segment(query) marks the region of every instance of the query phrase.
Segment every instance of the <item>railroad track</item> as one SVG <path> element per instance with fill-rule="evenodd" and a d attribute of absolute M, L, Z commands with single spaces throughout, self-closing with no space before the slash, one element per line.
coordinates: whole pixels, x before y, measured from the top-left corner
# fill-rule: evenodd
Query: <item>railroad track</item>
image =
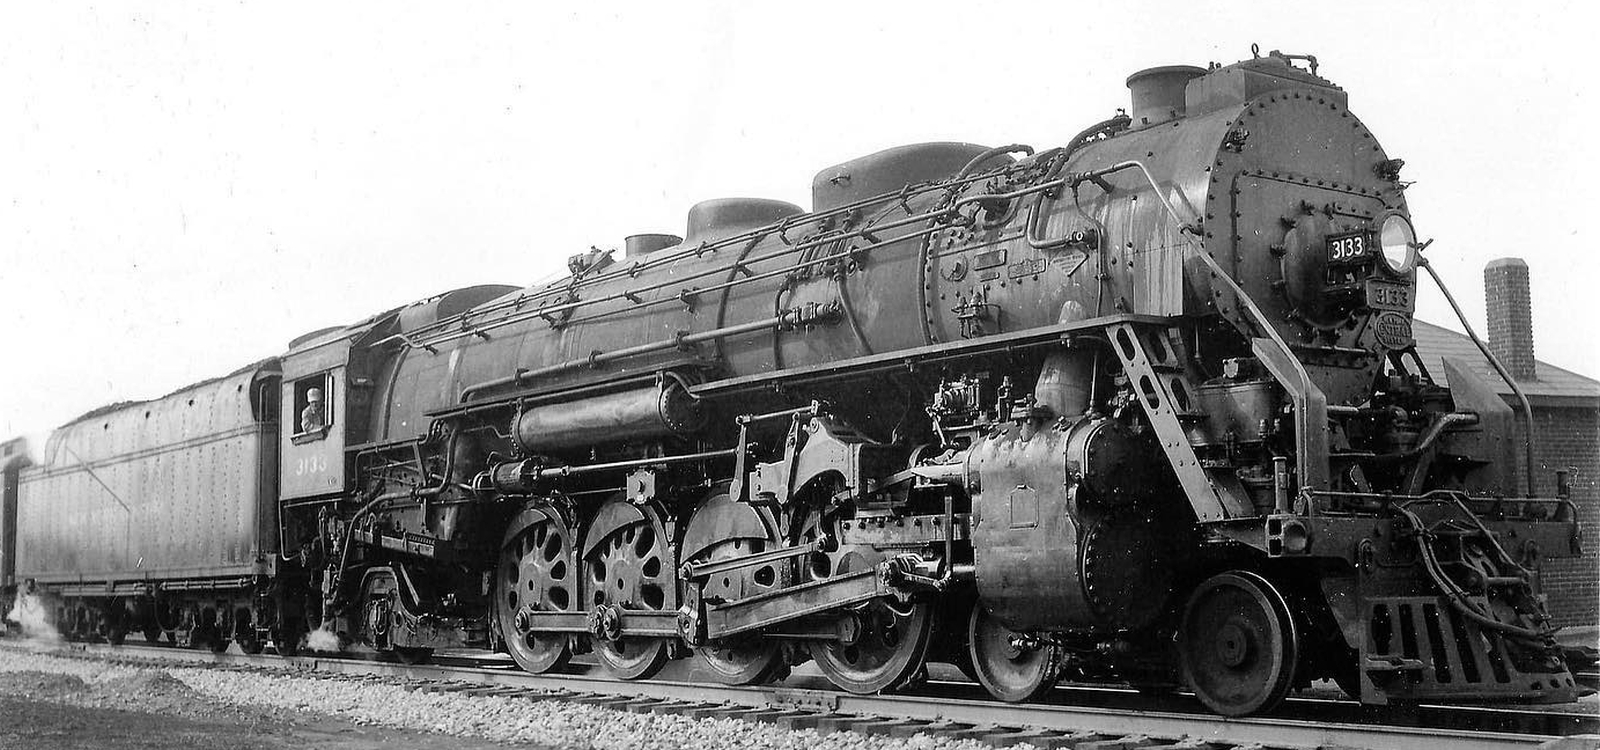
<path fill-rule="evenodd" d="M 630 682 L 589 674 L 534 675 L 518 670 L 507 662 L 444 655 L 420 665 L 342 656 L 289 657 L 205 652 L 169 647 L 69 643 L 49 654 L 149 667 L 182 665 L 282 673 L 322 679 L 377 679 L 425 691 L 584 703 L 640 713 L 675 713 L 693 718 L 724 717 L 770 723 L 788 729 L 859 732 L 904 737 L 922 733 L 977 740 L 1001 748 L 1025 741 L 1041 748 L 1069 747 L 1090 750 L 1281 748 L 1457 749 L 1538 747 L 1567 738 L 1562 748 L 1600 748 L 1600 716 L 1590 713 L 1556 714 L 1543 711 L 1473 707 L 1421 706 L 1402 711 L 1378 710 L 1344 701 L 1296 699 L 1275 716 L 1232 719 L 1178 707 L 1187 700 L 1152 698 L 1129 691 L 1067 684 L 1041 704 L 1013 705 L 982 698 L 975 685 L 936 679 L 907 694 L 865 696 L 820 689 L 784 686 L 734 687 L 671 679 Z"/>

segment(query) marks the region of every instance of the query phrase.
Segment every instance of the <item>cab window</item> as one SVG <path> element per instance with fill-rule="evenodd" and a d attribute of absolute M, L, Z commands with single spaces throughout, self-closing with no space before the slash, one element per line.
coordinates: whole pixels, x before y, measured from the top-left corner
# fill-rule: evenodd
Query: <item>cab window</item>
<path fill-rule="evenodd" d="M 319 439 L 326 436 L 333 422 L 333 397 L 332 378 L 327 372 L 295 380 L 293 387 L 293 434 L 296 438 Z"/>

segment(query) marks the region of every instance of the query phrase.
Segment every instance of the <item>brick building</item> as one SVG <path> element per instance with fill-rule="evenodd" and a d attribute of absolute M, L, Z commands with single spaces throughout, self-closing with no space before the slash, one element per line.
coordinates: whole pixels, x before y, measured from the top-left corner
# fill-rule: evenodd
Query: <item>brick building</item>
<path fill-rule="evenodd" d="M 1551 612 L 1559 624 L 1570 626 L 1594 626 L 1600 623 L 1600 492 L 1600 382 L 1534 359 L 1528 267 L 1521 259 L 1507 258 L 1491 262 L 1485 269 L 1489 348 L 1516 380 L 1532 406 L 1538 441 L 1534 458 L 1536 491 L 1540 496 L 1554 496 L 1557 469 L 1571 470 L 1571 494 L 1584 524 L 1584 554 L 1578 558 L 1546 561 L 1543 578 Z M 1442 380 L 1442 358 L 1449 357 L 1464 361 L 1484 382 L 1496 388 L 1514 409 L 1520 408 L 1512 392 L 1467 336 L 1417 320 L 1414 330 L 1418 349 L 1430 371 Z M 1518 418 L 1516 441 L 1521 445 L 1522 422 Z M 1517 455 L 1519 478 L 1524 454 L 1519 448 Z"/>

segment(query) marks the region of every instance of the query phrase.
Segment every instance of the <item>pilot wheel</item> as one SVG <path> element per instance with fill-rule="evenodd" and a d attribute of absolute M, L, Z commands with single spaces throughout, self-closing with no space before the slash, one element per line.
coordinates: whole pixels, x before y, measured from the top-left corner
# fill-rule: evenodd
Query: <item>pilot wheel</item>
<path fill-rule="evenodd" d="M 1186 682 L 1205 705 L 1221 715 L 1240 716 L 1268 711 L 1280 704 L 1292 686 L 1299 649 L 1299 634 L 1283 595 L 1264 577 L 1247 571 L 1232 571 L 1212 576 L 1199 586 L 1190 597 L 1180 629 L 1180 657 Z"/>

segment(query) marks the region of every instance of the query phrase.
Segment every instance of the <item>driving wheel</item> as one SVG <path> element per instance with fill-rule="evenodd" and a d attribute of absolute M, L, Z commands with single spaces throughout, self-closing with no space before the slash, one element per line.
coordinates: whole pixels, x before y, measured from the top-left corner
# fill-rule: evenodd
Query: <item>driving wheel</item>
<path fill-rule="evenodd" d="M 124 644 L 128 630 L 127 615 L 120 599 L 112 599 L 104 604 L 98 615 L 97 634 L 107 643 L 114 646 Z"/>
<path fill-rule="evenodd" d="M 571 656 L 570 637 L 567 633 L 532 631 L 530 615 L 537 612 L 571 612 L 576 602 L 572 556 L 574 547 L 569 526 L 557 510 L 547 505 L 525 507 L 512 521 L 502 543 L 496 580 L 496 618 L 509 653 L 521 669 L 536 673 L 559 670 Z"/>
<path fill-rule="evenodd" d="M 683 555 L 689 562 L 702 563 L 729 560 L 760 553 L 778 545 L 776 523 L 768 511 L 732 499 L 725 489 L 711 496 L 693 515 L 684 537 Z M 697 655 L 718 681 L 730 685 L 754 684 L 769 681 L 786 667 L 778 641 L 761 637 L 761 633 L 747 633 L 706 644 L 697 649 Z M 701 589 L 702 597 L 709 603 L 727 602 L 772 591 L 790 584 L 792 566 L 783 561 L 748 567 L 709 577 Z"/>
<path fill-rule="evenodd" d="M 1063 663 L 1063 653 L 1059 645 L 1028 638 L 1006 627 L 979 602 L 972 607 L 968 628 L 968 642 L 974 676 L 993 697 L 1008 702 L 1024 702 L 1038 697 L 1055 685 Z"/>
<path fill-rule="evenodd" d="M 660 515 L 648 506 L 635 506 L 619 495 L 602 506 L 593 520 L 583 546 L 582 565 L 594 654 L 609 673 L 622 679 L 645 679 L 657 672 L 670 656 L 672 638 L 645 636 L 630 636 L 621 634 L 627 612 L 673 612 L 677 606 L 674 557 Z"/>
<path fill-rule="evenodd" d="M 1191 596 L 1183 616 L 1180 634 L 1180 658 L 1185 679 L 1198 698 L 1210 709 L 1226 716 L 1241 716 L 1271 710 L 1283 700 L 1292 686 L 1300 641 L 1293 617 L 1282 594 L 1264 577 L 1245 571 L 1231 571 L 1208 578 Z"/>
<path fill-rule="evenodd" d="M 825 677 L 836 686 L 853 693 L 868 694 L 903 687 L 920 674 L 931 643 L 935 618 L 932 603 L 900 602 L 890 598 L 880 598 L 859 605 L 843 615 L 850 620 L 849 626 L 839 629 L 850 637 L 836 640 L 814 641 L 807 644 L 809 654 Z M 818 552 L 800 566 L 803 580 L 821 580 L 871 569 L 885 558 L 884 553 L 862 545 L 842 545 L 828 552 Z M 792 535 L 797 544 L 821 538 L 838 538 L 834 521 L 814 510 L 797 520 Z"/>

